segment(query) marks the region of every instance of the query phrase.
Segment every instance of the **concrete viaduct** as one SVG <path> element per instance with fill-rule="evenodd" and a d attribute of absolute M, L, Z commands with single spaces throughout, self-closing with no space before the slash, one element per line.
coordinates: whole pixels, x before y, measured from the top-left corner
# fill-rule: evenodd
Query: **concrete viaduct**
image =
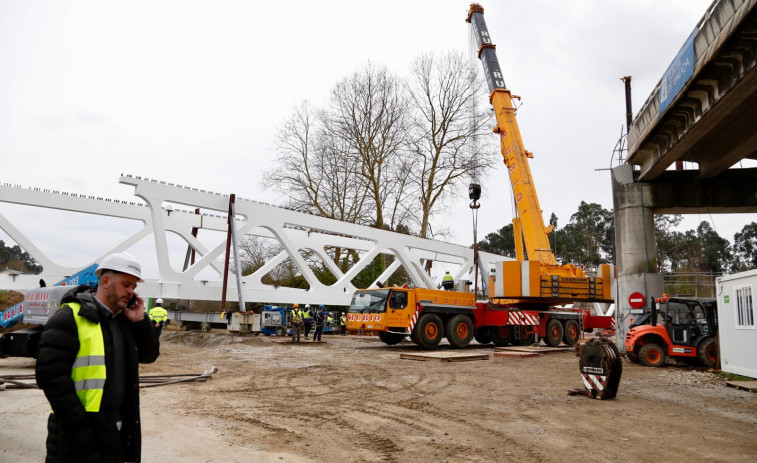
<path fill-rule="evenodd" d="M 645 310 L 650 306 L 649 297 L 662 295 L 663 287 L 662 275 L 657 273 L 656 245 L 654 233 L 654 214 L 727 213 L 757 212 L 757 168 L 735 168 L 743 159 L 757 159 L 757 75 L 755 54 L 757 47 L 757 0 L 717 0 L 711 5 L 628 128 L 628 156 L 625 163 L 613 169 L 612 179 L 616 234 L 616 261 L 618 272 L 616 295 L 618 347 L 622 348 L 629 322 L 637 312 L 630 308 L 629 295 L 638 291 L 647 297 Z M 683 161 L 697 164 L 698 170 L 683 170 Z"/>

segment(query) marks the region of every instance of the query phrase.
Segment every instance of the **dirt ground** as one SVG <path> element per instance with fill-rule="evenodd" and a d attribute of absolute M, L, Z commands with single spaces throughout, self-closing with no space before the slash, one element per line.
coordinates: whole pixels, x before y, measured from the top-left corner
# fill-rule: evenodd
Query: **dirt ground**
<path fill-rule="evenodd" d="M 418 352 L 412 343 L 387 347 L 374 338 L 327 336 L 321 345 L 281 345 L 264 336 L 232 336 L 222 333 L 164 331 L 160 357 L 155 364 L 142 366 L 142 374 L 199 373 L 214 365 L 220 369 L 208 382 L 162 386 L 142 390 L 143 462 L 279 462 L 328 461 L 361 462 L 487 462 L 518 461 L 541 462 L 603 462 L 698 461 L 741 462 L 757 460 L 757 394 L 726 387 L 724 380 L 712 373 L 671 364 L 659 370 L 625 362 L 617 399 L 604 401 L 568 395 L 567 390 L 582 386 L 576 354 L 564 352 L 523 359 L 494 358 L 467 362 L 428 362 L 398 359 L 401 352 Z M 0 462 L 43 461 L 45 424 L 49 409 L 41 390 L 9 390 L 0 392 Z M 33 359 L 0 359 L 0 376 L 33 371 Z M 493 347 L 475 345 L 468 348 L 475 353 L 492 353 Z"/>

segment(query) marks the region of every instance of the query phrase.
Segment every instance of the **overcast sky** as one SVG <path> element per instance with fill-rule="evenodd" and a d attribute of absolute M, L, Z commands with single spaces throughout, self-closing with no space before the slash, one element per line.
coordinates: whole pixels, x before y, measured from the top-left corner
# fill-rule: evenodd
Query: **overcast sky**
<path fill-rule="evenodd" d="M 274 203 L 282 202 L 273 189 L 261 183 L 261 169 L 274 159 L 273 142 L 275 132 L 299 101 L 322 105 L 332 85 L 369 61 L 388 66 L 393 73 L 407 75 L 410 63 L 422 52 L 468 51 L 469 25 L 464 22 L 469 2 L 443 0 L 362 2 L 325 0 L 319 1 L 66 1 L 0 0 L 0 182 L 129 200 L 133 200 L 133 189 L 117 183 L 121 172 Z M 582 200 L 612 207 L 609 171 L 612 152 L 625 123 L 624 91 L 620 76 L 632 75 L 634 113 L 639 109 L 712 1 L 708 0 L 522 0 L 483 2 L 486 20 L 509 88 L 524 99 L 517 116 L 526 148 L 536 154 L 531 166 L 545 219 L 554 211 L 563 227 Z M 484 194 L 479 215 L 479 237 L 511 222 L 510 187 L 502 165 L 483 182 Z M 85 250 L 100 245 L 65 233 L 51 233 L 56 224 L 47 223 L 44 241 L 51 256 L 81 264 L 88 262 Z M 449 202 L 450 214 L 436 216 L 434 230 L 454 222 L 452 241 L 467 245 L 472 242 L 467 193 L 461 190 L 459 199 Z M 715 228 L 728 240 L 756 215 L 712 216 Z M 0 204 L 0 210 L 25 231 L 42 237 L 38 224 L 17 208 Z M 84 227 L 95 236 L 103 221 L 72 224 L 68 232 Z M 693 216 L 687 223 L 691 229 L 711 216 Z"/>

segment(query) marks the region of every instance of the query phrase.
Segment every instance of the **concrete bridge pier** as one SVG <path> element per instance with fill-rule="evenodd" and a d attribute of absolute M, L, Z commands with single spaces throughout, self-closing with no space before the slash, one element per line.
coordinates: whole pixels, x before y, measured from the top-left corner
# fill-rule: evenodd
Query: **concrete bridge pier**
<path fill-rule="evenodd" d="M 663 278 L 657 271 L 657 258 L 654 222 L 654 196 L 652 186 L 647 183 L 633 183 L 633 166 L 626 164 L 612 169 L 612 183 L 615 221 L 616 265 L 618 272 L 615 291 L 616 317 L 616 340 L 618 348 L 622 351 L 624 339 L 631 323 L 643 310 L 651 308 L 650 298 L 661 296 L 663 289 Z M 628 297 L 635 292 L 641 293 L 645 297 L 644 308 L 632 309 Z"/>

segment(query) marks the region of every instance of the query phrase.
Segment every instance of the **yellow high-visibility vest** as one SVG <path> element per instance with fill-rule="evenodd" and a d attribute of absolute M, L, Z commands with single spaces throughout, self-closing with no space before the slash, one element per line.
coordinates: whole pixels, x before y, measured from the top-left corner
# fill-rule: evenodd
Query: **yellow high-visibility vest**
<path fill-rule="evenodd" d="M 80 303 L 66 303 L 72 310 L 77 329 L 80 347 L 71 371 L 71 377 L 74 382 L 76 393 L 87 412 L 99 412 L 101 404 L 106 375 L 104 340 L 102 330 L 99 324 L 93 323 L 79 315 Z"/>
<path fill-rule="evenodd" d="M 167 310 L 160 306 L 156 306 L 151 309 L 149 313 L 150 318 L 156 323 L 163 322 L 167 319 Z"/>

